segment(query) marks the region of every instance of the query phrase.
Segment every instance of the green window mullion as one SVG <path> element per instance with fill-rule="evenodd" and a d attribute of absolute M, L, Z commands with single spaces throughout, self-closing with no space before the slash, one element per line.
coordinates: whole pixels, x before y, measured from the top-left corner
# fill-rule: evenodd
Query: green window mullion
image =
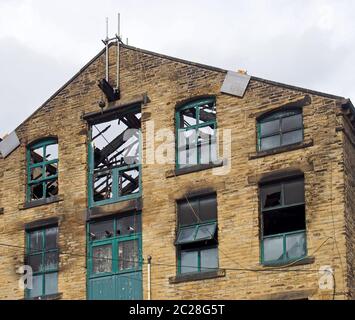
<path fill-rule="evenodd" d="M 113 220 L 113 226 L 114 238 L 112 241 L 112 272 L 116 274 L 117 274 L 119 268 L 118 267 L 119 263 L 118 258 L 118 247 L 117 234 L 116 236 L 117 230 L 117 218 L 116 218 L 114 219 Z"/>
<path fill-rule="evenodd" d="M 121 195 L 120 184 L 120 180 L 119 182 L 120 176 L 120 171 L 122 171 L 118 168 L 111 170 L 112 178 L 112 195 L 113 193 L 112 199 L 116 201 L 118 200 Z"/>

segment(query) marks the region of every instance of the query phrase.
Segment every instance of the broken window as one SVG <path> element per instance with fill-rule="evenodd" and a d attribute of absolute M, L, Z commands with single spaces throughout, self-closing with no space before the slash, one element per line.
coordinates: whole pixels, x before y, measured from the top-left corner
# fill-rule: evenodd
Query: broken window
<path fill-rule="evenodd" d="M 28 183 L 27 186 L 27 199 L 29 202 L 46 198 L 50 198 L 58 195 L 58 144 L 56 139 L 47 139 L 29 146 L 27 150 Z"/>
<path fill-rule="evenodd" d="M 90 206 L 111 203 L 139 196 L 141 193 L 140 170 L 140 144 L 141 114 L 139 109 L 119 116 L 113 116 L 108 120 L 103 121 L 91 124 L 90 137 L 90 188 L 91 192 L 90 201 Z"/>
<path fill-rule="evenodd" d="M 28 232 L 27 231 L 26 242 L 26 262 L 32 269 L 33 274 L 32 289 L 26 289 L 26 297 L 31 298 L 35 298 L 58 293 L 58 261 L 59 257 L 58 244 L 58 227 L 52 227 Z"/>
<path fill-rule="evenodd" d="M 210 164 L 217 160 L 216 131 L 216 104 L 214 99 L 207 99 L 190 103 L 178 109 L 176 114 L 178 135 L 177 140 L 177 167 L 180 168 L 200 164 Z"/>
<path fill-rule="evenodd" d="M 177 246 L 178 258 L 178 273 L 183 274 L 210 271 L 218 269 L 218 252 L 217 229 L 217 208 L 216 195 L 212 194 L 179 201 L 177 202 L 178 220 L 178 230 L 175 245 Z"/>
<path fill-rule="evenodd" d="M 305 210 L 304 187 L 304 178 L 298 178 L 260 186 L 260 194 L 262 221 L 262 263 L 287 263 L 288 261 L 304 257 L 306 254 L 306 233 Z"/>
<path fill-rule="evenodd" d="M 303 141 L 303 123 L 302 110 L 298 109 L 296 110 L 276 112 L 261 119 L 258 123 L 258 147 L 260 151 L 268 150 L 280 147 L 297 143 Z"/>
<path fill-rule="evenodd" d="M 140 214 L 132 214 L 128 215 L 124 215 L 104 220 L 95 221 L 89 224 L 89 245 L 91 254 L 90 258 L 91 264 L 90 274 L 94 277 L 109 273 L 112 274 L 123 272 L 138 270 L 141 266 L 141 218 Z"/>

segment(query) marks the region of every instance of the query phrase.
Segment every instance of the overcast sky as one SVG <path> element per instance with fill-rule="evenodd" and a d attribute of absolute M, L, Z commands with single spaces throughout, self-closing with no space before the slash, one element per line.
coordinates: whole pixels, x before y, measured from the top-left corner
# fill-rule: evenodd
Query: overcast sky
<path fill-rule="evenodd" d="M 161 0 L 139 1 L 129 0 L 0 0 L 0 136 L 14 129 L 96 54 L 103 48 L 102 40 L 105 36 L 105 16 L 110 17 L 110 36 L 116 32 L 116 12 L 121 12 L 121 29 L 124 40 L 128 36 L 130 45 L 186 59 L 232 70 L 246 69 L 251 75 L 339 95 L 355 99 L 355 0 L 213 0 L 183 0 L 175 1 Z"/>

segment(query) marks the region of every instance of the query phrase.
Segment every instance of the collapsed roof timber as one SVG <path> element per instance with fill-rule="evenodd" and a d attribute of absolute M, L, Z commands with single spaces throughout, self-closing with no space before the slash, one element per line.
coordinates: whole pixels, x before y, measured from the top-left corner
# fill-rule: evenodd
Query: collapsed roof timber
<path fill-rule="evenodd" d="M 93 183 L 94 201 L 101 201 L 111 199 L 115 197 L 115 192 L 122 197 L 139 192 L 139 173 L 140 145 L 141 111 L 137 109 L 123 115 L 117 114 L 112 114 L 109 119 L 96 123 L 91 123 L 91 143 L 93 154 Z M 112 179 L 118 179 L 117 187 L 119 189 L 115 191 L 116 182 Z"/>

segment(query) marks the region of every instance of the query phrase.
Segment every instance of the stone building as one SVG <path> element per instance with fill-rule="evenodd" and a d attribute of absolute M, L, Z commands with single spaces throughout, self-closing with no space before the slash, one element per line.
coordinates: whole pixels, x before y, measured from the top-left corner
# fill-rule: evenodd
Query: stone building
<path fill-rule="evenodd" d="M 242 72 L 232 72 L 147 51 L 123 44 L 109 47 L 108 70 L 105 49 L 97 55 L 0 144 L 0 299 L 322 299 L 354 299 L 354 222 L 355 110 L 349 99 L 258 78 Z M 19 285 L 20 279 L 26 279 L 26 289 Z"/>

